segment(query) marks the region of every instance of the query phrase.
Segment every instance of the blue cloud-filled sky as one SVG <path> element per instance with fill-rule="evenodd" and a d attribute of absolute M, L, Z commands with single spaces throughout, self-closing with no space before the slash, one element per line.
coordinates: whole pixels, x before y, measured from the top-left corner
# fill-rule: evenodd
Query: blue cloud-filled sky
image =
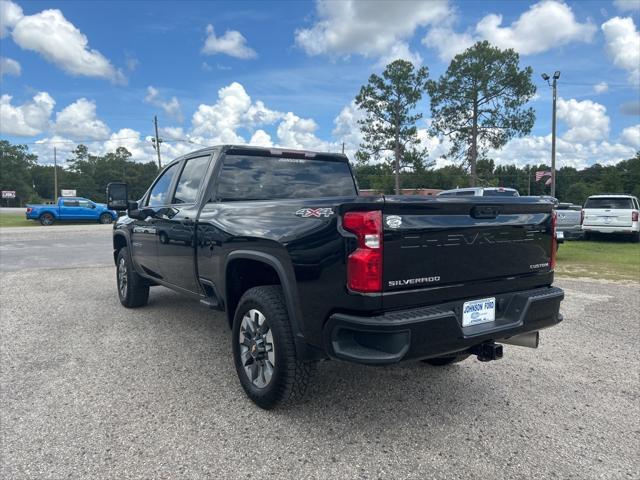
<path fill-rule="evenodd" d="M 360 141 L 354 97 L 372 72 L 380 72 L 387 62 L 400 57 L 429 68 L 432 79 L 442 74 L 453 56 L 483 38 L 502 48 L 513 48 L 521 54 L 521 66 L 532 66 L 538 91 L 531 103 L 537 114 L 536 126 L 528 137 L 516 139 L 490 156 L 500 163 L 537 163 L 550 159 L 551 90 L 539 75 L 560 70 L 558 112 L 558 164 L 582 167 L 596 163 L 610 164 L 631 157 L 640 147 L 640 0 L 507 2 L 503 1 L 357 1 L 275 2 L 21 1 L 0 0 L 0 93 L 0 136 L 13 142 L 28 143 L 43 163 L 52 161 L 53 144 L 64 158 L 77 142 L 85 143 L 98 154 L 125 145 L 137 161 L 153 160 L 153 115 L 158 115 L 166 160 L 208 144 L 247 143 L 319 150 L 339 150 L 344 142 L 347 153 L 352 155 Z M 417 108 L 425 115 L 419 126 L 419 136 L 439 165 L 447 143 L 428 134 L 429 104 L 426 96 Z"/>

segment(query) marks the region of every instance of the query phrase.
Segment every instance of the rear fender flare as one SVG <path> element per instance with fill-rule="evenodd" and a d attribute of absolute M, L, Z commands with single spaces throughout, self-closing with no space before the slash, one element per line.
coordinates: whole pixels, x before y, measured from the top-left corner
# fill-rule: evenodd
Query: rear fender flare
<path fill-rule="evenodd" d="M 226 280 L 226 274 L 228 265 L 232 260 L 243 259 L 252 260 L 264 263 L 273 268 L 278 276 L 282 287 L 286 303 L 288 314 L 293 332 L 295 338 L 299 340 L 304 338 L 304 333 L 301 320 L 302 317 L 297 288 L 295 281 L 295 275 L 291 265 L 286 265 L 278 258 L 270 254 L 262 252 L 249 250 L 237 250 L 230 253 L 226 258 L 224 265 L 224 277 Z M 227 288 L 225 279 L 225 298 Z M 233 315 L 232 311 L 229 315 Z"/>

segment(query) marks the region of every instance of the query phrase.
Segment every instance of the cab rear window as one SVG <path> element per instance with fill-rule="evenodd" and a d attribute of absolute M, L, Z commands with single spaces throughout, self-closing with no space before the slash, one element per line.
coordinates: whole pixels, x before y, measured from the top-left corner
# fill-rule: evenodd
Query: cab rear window
<path fill-rule="evenodd" d="M 222 201 L 263 200 L 298 198 L 313 198 L 356 195 L 355 185 L 348 163 L 339 161 L 320 160 L 244 155 L 226 155 L 218 178 L 217 200 Z"/>
<path fill-rule="evenodd" d="M 610 198 L 604 197 L 600 197 L 598 198 L 589 198 L 586 202 L 584 208 L 601 209 L 633 209 L 633 203 L 631 198 L 611 197 Z"/>

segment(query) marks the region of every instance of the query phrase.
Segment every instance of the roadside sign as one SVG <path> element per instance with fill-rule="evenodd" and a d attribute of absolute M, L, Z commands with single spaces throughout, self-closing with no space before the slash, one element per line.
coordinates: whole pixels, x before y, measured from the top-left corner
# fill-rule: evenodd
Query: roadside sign
<path fill-rule="evenodd" d="M 14 191 L 2 190 L 2 198 L 5 199 L 12 199 L 16 198 L 16 191 Z"/>
<path fill-rule="evenodd" d="M 74 189 L 62 189 L 61 192 L 61 196 L 66 197 L 75 197 L 76 195 L 76 190 Z"/>

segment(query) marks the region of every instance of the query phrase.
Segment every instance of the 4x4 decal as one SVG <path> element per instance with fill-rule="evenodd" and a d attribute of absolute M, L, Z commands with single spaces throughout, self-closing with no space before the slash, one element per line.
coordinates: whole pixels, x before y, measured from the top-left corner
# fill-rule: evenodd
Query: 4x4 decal
<path fill-rule="evenodd" d="M 295 212 L 295 215 L 300 217 L 307 218 L 312 218 L 329 217 L 334 214 L 332 208 L 301 208 Z"/>

